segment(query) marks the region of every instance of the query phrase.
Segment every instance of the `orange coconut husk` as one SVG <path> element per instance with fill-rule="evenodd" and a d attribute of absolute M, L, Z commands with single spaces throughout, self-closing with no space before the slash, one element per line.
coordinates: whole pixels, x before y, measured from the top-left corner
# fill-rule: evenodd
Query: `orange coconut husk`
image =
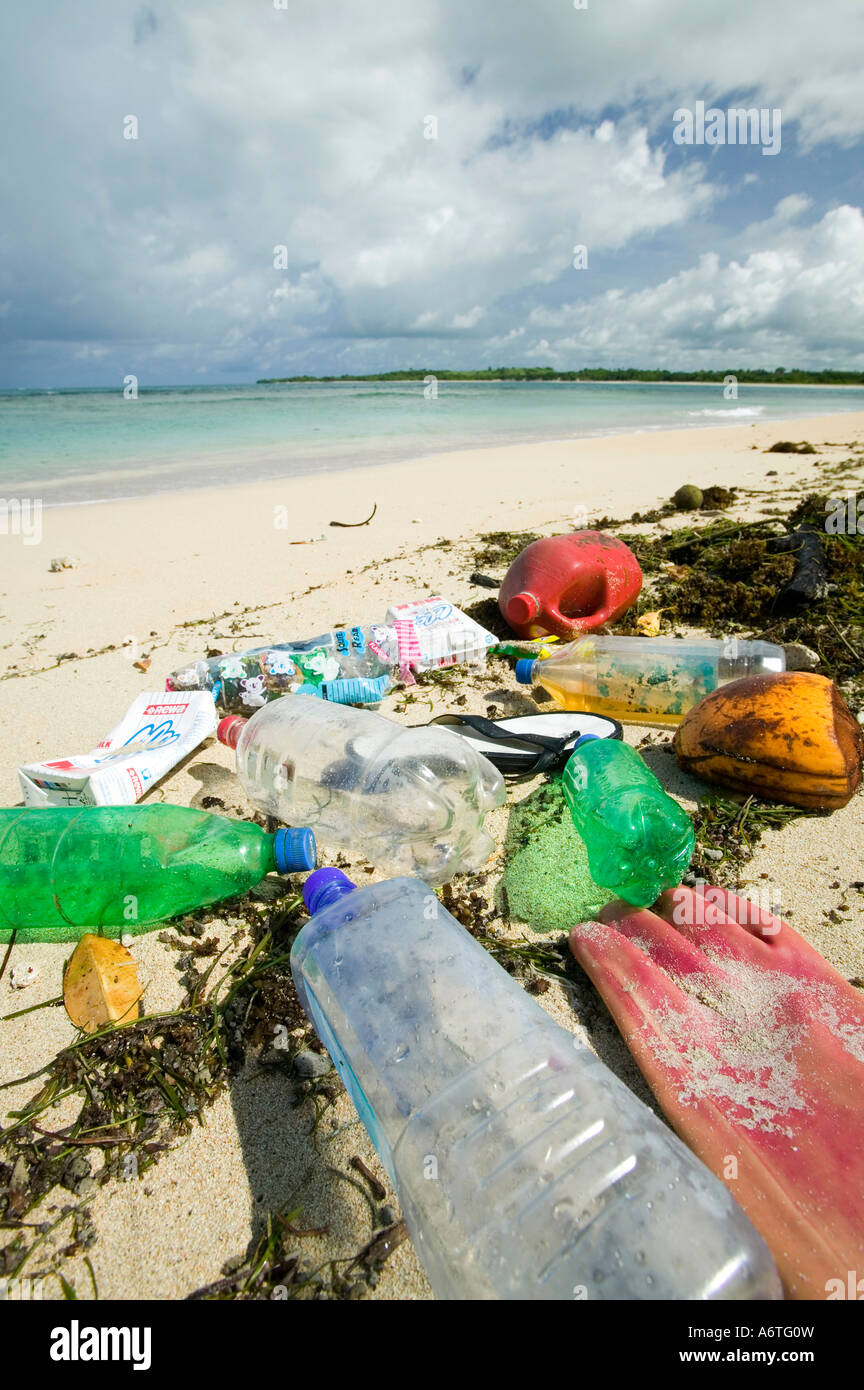
<path fill-rule="evenodd" d="M 832 681 L 819 675 L 800 671 L 744 677 L 709 694 L 685 716 L 673 740 L 679 765 L 694 775 L 736 791 L 809 809 L 832 810 L 846 805 L 861 783 L 861 766 L 864 748 L 861 728 Z"/>

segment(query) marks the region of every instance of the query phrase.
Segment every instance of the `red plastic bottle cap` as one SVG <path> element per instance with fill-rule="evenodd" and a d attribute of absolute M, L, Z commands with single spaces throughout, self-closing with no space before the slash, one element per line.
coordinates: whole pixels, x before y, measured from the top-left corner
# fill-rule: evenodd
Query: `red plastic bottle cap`
<path fill-rule="evenodd" d="M 218 740 L 230 748 L 236 749 L 241 732 L 247 721 L 244 717 L 236 716 L 227 716 L 220 721 L 216 731 Z"/>
<path fill-rule="evenodd" d="M 514 596 L 507 602 L 507 620 L 517 624 L 529 623 L 537 617 L 540 606 L 536 597 L 527 591 Z"/>

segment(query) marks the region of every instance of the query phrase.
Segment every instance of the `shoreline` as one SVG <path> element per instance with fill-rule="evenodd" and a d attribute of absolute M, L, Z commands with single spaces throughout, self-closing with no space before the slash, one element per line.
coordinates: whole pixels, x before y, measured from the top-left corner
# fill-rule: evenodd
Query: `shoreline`
<path fill-rule="evenodd" d="M 746 397 L 730 404 L 688 411 L 684 420 L 587 426 L 584 431 L 564 434 L 529 430 L 513 442 L 513 431 L 505 429 L 484 439 L 410 440 L 403 446 L 387 435 L 369 445 L 344 440 L 317 446 L 311 439 L 296 443 L 234 444 L 215 448 L 210 445 L 147 456 L 128 454 L 105 460 L 106 466 L 92 471 L 39 478 L 23 474 L 0 479 L 0 488 L 6 496 L 34 499 L 44 512 L 68 508 L 94 507 L 236 487 L 239 473 L 246 475 L 245 487 L 312 477 L 331 477 L 377 467 L 417 467 L 452 454 L 473 453 L 509 448 L 575 444 L 581 441 L 729 428 L 758 424 L 777 427 L 864 413 L 864 402 L 859 410 L 813 410 L 811 405 L 802 406 L 803 414 L 794 413 L 769 420 L 762 415 L 765 405 L 747 406 Z M 62 496 L 64 492 L 78 494 L 110 484 L 142 490 L 109 492 L 104 496 Z M 517 385 L 600 385 L 633 386 L 634 382 L 542 382 L 513 382 Z M 449 386 L 510 384 L 504 379 L 448 382 Z M 812 387 L 788 386 L 793 390 L 809 389 L 862 391 L 862 387 L 820 385 Z M 682 382 L 634 383 L 638 385 L 705 387 L 705 383 Z M 358 386 L 364 383 L 348 382 L 276 383 L 290 385 Z M 370 385 L 417 385 L 413 381 Z M 784 383 L 767 383 L 783 389 Z"/>
<path fill-rule="evenodd" d="M 584 434 L 564 436 L 537 436 L 506 444 L 494 440 L 487 443 L 451 444 L 425 453 L 393 458 L 386 462 L 346 464 L 341 457 L 331 467 L 320 467 L 320 459 L 294 472 L 256 476 L 241 484 L 234 481 L 208 482 L 196 485 L 185 480 L 181 486 L 167 486 L 145 492 L 74 500 L 66 499 L 55 501 L 38 498 L 43 511 L 140 502 L 158 498 L 190 495 L 265 484 L 288 484 L 295 480 L 350 475 L 377 468 L 414 468 L 454 454 L 480 454 L 495 450 L 577 444 L 581 442 L 641 437 L 646 435 L 744 428 L 759 424 L 774 427 L 864 415 L 864 411 L 836 411 L 766 420 L 756 417 L 744 406 L 725 410 L 693 412 L 693 418 L 678 424 L 648 424 L 632 427 L 601 427 Z M 255 456 L 255 451 L 239 446 L 223 452 L 222 465 Z M 8 492 L 35 492 L 36 484 L 1 484 Z M 51 477 L 38 485 L 43 488 L 62 487 L 65 480 Z M 160 463 L 152 472 L 168 471 L 173 465 Z M 78 481 L 96 480 L 104 474 L 83 475 Z M 202 460 L 213 462 L 214 452 L 201 453 Z M 721 421 L 724 414 L 741 418 Z M 258 459 L 268 455 L 260 449 Z M 551 383 L 569 385 L 582 383 Z"/>
<path fill-rule="evenodd" d="M 133 642 L 144 651 L 203 615 L 270 605 L 280 613 L 263 640 L 305 636 L 341 620 L 377 620 L 400 593 L 359 595 L 345 581 L 383 564 L 381 558 L 502 528 L 528 530 L 550 525 L 561 531 L 606 516 L 626 518 L 668 499 L 681 483 L 730 485 L 781 492 L 786 484 L 814 472 L 814 456 L 762 452 L 785 434 L 775 421 L 726 424 L 454 451 L 402 462 L 153 495 L 91 505 L 57 505 L 39 515 L 40 543 L 28 544 L 25 535 L 0 534 L 0 650 L 4 658 L 0 670 L 21 678 L 55 665 L 59 655 L 91 660 L 91 653 Z M 795 436 L 841 449 L 864 432 L 864 411 L 802 418 Z M 131 695 L 146 687 L 125 650 L 115 650 L 108 685 Z M 91 717 L 60 752 L 93 746 L 114 721 Z M 318 594 L 332 583 L 348 588 L 337 608 L 319 602 Z M 12 680 L 0 681 L 0 709 L 9 710 Z M 50 574 L 49 562 L 62 556 L 72 559 L 70 568 Z M 62 665 L 69 681 L 84 674 L 70 658 Z M 165 673 L 182 663 L 183 655 L 164 666 Z M 417 580 L 407 598 L 428 587 Z M 374 505 L 378 510 L 370 525 L 362 525 Z M 19 742 L 7 721 L 14 753 Z M 33 746 L 21 750 L 32 761 Z"/>
<path fill-rule="evenodd" d="M 140 393 L 177 390 L 238 389 L 262 385 L 334 385 L 379 384 L 384 385 L 417 384 L 417 378 L 395 378 L 388 380 L 367 377 L 345 378 L 306 378 L 260 379 L 254 381 L 192 382 L 153 383 L 140 389 Z M 605 385 L 689 386 L 693 387 L 722 386 L 722 381 L 689 381 L 675 378 L 663 381 L 649 381 L 594 378 L 569 380 L 559 377 L 524 379 L 513 378 L 461 377 L 452 380 L 452 384 L 524 384 Z M 117 392 L 116 384 L 100 385 L 48 387 L 42 386 L 0 387 L 0 398 L 32 394 L 58 395 L 88 392 Z M 774 387 L 793 389 L 864 390 L 864 383 L 794 382 L 751 382 L 741 381 L 738 388 L 763 389 Z M 437 375 L 430 370 L 423 369 L 423 375 Z M 451 380 L 439 375 L 438 380 Z"/>
<path fill-rule="evenodd" d="M 0 712 L 7 738 L 0 778 L 5 805 L 18 801 L 17 766 L 91 749 L 112 728 L 137 693 L 163 688 L 166 674 L 203 653 L 209 628 L 224 650 L 306 637 L 341 622 L 379 622 L 390 605 L 439 591 L 462 605 L 487 595 L 451 584 L 446 548 L 494 531 L 563 531 L 608 517 L 626 519 L 666 501 L 683 482 L 753 489 L 750 510 L 784 500 L 790 486 L 807 477 L 820 488 L 819 455 L 762 453 L 785 432 L 774 423 L 748 422 L 745 427 L 725 425 L 456 451 L 407 462 L 108 502 L 95 506 L 57 506 L 39 516 L 39 543 L 28 544 L 26 535 L 0 534 Z M 850 453 L 846 442 L 864 436 L 864 412 L 804 418 L 799 432 L 838 461 Z M 397 561 L 408 553 L 424 557 L 406 580 L 395 580 Z M 51 573 L 50 563 L 68 558 L 70 567 Z"/>

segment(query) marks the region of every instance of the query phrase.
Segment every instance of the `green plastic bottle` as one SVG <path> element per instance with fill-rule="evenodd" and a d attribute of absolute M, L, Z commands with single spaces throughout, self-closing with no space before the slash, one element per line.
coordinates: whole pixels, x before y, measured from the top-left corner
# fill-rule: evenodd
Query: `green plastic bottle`
<path fill-rule="evenodd" d="M 691 860 L 696 837 L 689 816 L 666 792 L 636 751 L 622 742 L 586 735 L 577 742 L 563 774 L 563 791 L 575 825 L 586 846 L 590 870 L 594 881 L 636 907 L 650 906 L 665 889 L 678 885 Z"/>
<path fill-rule="evenodd" d="M 139 933 L 168 918 L 249 890 L 270 872 L 291 873 L 315 867 L 315 839 L 309 829 L 280 830 L 271 836 L 255 823 L 230 819 L 201 810 L 158 804 L 145 806 L 0 809 L 0 941 L 8 941 L 15 929 L 21 941 L 74 941 L 87 931 L 100 928 L 117 929 L 107 934 Z"/>

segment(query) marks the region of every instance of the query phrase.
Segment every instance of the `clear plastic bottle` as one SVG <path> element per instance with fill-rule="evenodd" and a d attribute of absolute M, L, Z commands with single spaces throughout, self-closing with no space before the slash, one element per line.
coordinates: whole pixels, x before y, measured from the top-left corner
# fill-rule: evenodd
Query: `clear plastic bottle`
<path fill-rule="evenodd" d="M 495 843 L 482 826 L 486 813 L 506 800 L 502 775 L 464 739 L 442 727 L 405 728 L 377 714 L 300 695 L 267 704 L 247 721 L 233 716 L 219 722 L 219 740 L 237 749 L 237 775 L 255 807 L 291 825 L 310 825 L 320 842 L 363 854 L 385 871 L 422 874 L 426 881 L 439 886 L 460 872 L 477 871 L 493 853 Z"/>
<path fill-rule="evenodd" d="M 780 1298 L 780 1285 L 768 1249 L 725 1187 L 585 1045 L 554 1022 L 443 907 L 426 885 L 408 877 L 356 890 L 338 869 L 321 869 L 303 887 L 311 919 L 296 938 L 290 960 L 300 999 L 325 1044 L 396 1188 L 409 1231 L 437 1297 L 445 1299 L 592 1300 L 708 1300 Z"/>
<path fill-rule="evenodd" d="M 785 651 L 781 646 L 761 641 L 734 639 L 686 639 L 615 636 L 588 636 L 562 647 L 545 660 L 518 660 L 515 670 L 519 683 L 541 685 L 565 709 L 606 714 L 619 720 L 674 725 L 702 698 L 720 686 L 744 676 L 785 671 Z"/>
<path fill-rule="evenodd" d="M 636 751 L 627 744 L 587 734 L 578 740 L 563 773 L 563 791 L 574 823 L 586 846 L 592 879 L 636 907 L 654 904 L 662 891 L 678 885 L 692 858 L 695 840 L 692 822 L 682 807 L 670 797 Z"/>
<path fill-rule="evenodd" d="M 220 711 L 246 713 L 311 683 L 323 697 L 348 701 L 348 682 L 355 681 L 351 703 L 378 704 L 389 679 L 411 685 L 416 673 L 458 664 L 483 666 L 494 636 L 440 595 L 390 607 L 383 622 L 366 626 L 354 624 L 302 642 L 290 642 L 202 659 L 170 673 L 165 686 L 171 691 L 210 690 Z"/>
<path fill-rule="evenodd" d="M 334 654 L 339 664 L 339 679 L 376 678 L 388 672 L 392 667 L 395 655 L 386 639 L 387 629 L 379 626 L 367 627 L 355 625 L 333 632 Z"/>

